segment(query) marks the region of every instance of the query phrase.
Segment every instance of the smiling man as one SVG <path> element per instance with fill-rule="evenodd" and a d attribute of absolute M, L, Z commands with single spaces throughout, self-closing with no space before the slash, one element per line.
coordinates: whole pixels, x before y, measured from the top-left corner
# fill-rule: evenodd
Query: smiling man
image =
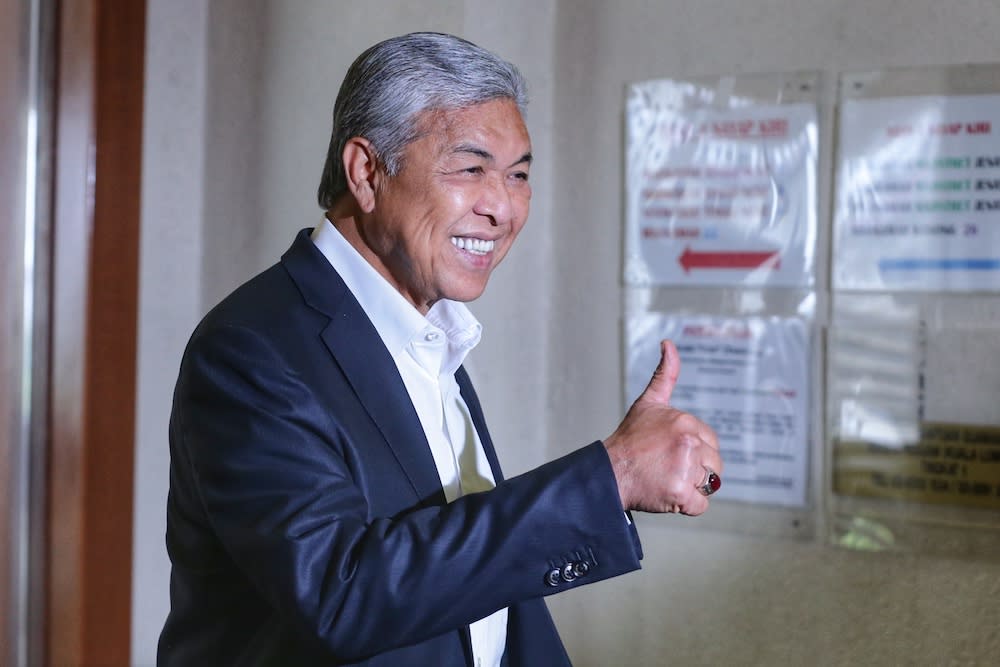
<path fill-rule="evenodd" d="M 160 638 L 159 665 L 557 666 L 570 664 L 542 599 L 550 594 L 636 570 L 642 552 L 628 510 L 700 514 L 721 482 L 717 437 L 706 425 L 668 404 L 680 366 L 675 348 L 666 341 L 654 377 L 613 434 L 528 473 L 504 481 L 479 403 L 462 363 L 480 337 L 481 327 L 464 304 L 478 297 L 524 225 L 529 212 L 531 145 L 523 119 L 524 83 L 515 67 L 465 40 L 437 33 L 416 33 L 380 42 L 359 56 L 348 72 L 335 103 L 333 132 L 318 196 L 325 215 L 313 229 L 302 230 L 279 263 L 242 286 L 210 312 L 192 335 L 181 364 L 170 424 L 171 459 L 167 541 L 171 564 L 171 611 Z"/>
<path fill-rule="evenodd" d="M 527 219 L 531 192 L 528 176 L 531 159 L 529 136 L 516 102 L 508 98 L 497 98 L 468 107 L 424 113 L 417 123 L 418 138 L 404 148 L 400 162 L 406 167 L 393 177 L 382 167 L 373 142 L 363 137 L 350 137 L 341 152 L 349 196 L 336 199 L 327 213 L 327 218 L 370 265 L 424 315 L 441 298 L 465 303 L 481 295 L 492 271 L 505 256 Z"/>

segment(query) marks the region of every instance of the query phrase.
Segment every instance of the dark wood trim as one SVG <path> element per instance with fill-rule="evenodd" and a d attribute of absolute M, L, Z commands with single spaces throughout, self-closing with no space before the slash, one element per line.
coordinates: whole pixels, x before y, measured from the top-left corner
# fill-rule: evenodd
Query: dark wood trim
<path fill-rule="evenodd" d="M 146 0 L 63 0 L 61 5 L 56 112 L 55 221 L 53 230 L 52 361 L 50 408 L 48 608 L 47 663 L 54 666 L 127 665 L 130 660 L 133 488 L 137 308 L 145 20 Z"/>
<path fill-rule="evenodd" d="M 58 223 L 53 230 L 51 323 L 50 436 L 48 490 L 48 539 L 46 637 L 46 665 L 80 665 L 82 634 L 83 565 L 81 552 L 84 529 L 84 405 L 87 272 L 93 216 L 89 184 L 92 168 L 94 63 L 94 25 L 92 2 L 63 1 L 59 19 L 55 121 L 54 216 Z"/>

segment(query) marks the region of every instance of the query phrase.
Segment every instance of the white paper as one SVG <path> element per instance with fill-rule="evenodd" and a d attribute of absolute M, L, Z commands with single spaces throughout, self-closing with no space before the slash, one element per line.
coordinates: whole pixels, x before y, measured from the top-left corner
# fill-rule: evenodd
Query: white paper
<path fill-rule="evenodd" d="M 717 430 L 724 465 L 723 486 L 715 497 L 728 500 L 798 507 L 806 505 L 809 442 L 808 377 L 808 326 L 802 319 L 773 317 L 727 318 L 704 316 L 677 317 L 652 312 L 628 319 L 627 397 L 629 403 L 642 392 L 659 360 L 659 341 L 665 337 L 674 341 L 681 355 L 681 371 L 671 404 L 697 416 Z"/>
<path fill-rule="evenodd" d="M 625 283 L 631 285 L 740 285 L 811 286 L 816 232 L 816 189 L 817 124 L 814 104 L 758 105 L 732 109 L 701 108 L 679 109 L 660 103 L 678 83 L 666 80 L 636 84 L 627 104 L 626 233 Z"/>
<path fill-rule="evenodd" d="M 941 291 L 1000 290 L 1000 95 L 969 95 L 965 96 L 924 96 L 852 100 L 843 102 L 839 128 L 839 167 L 834 228 L 833 282 L 836 289 L 904 289 Z"/>

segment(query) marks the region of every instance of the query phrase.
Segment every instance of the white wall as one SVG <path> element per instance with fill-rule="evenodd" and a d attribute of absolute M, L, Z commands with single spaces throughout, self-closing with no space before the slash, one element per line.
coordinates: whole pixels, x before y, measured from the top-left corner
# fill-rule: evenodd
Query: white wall
<path fill-rule="evenodd" d="M 470 364 L 506 471 L 513 474 L 611 432 L 622 413 L 620 351 L 623 96 L 626 82 L 666 76 L 797 69 L 848 70 L 900 65 L 1000 61 L 1000 6 L 994 1 L 864 0 L 704 0 L 698 3 L 574 0 L 324 2 L 320 0 L 149 0 L 136 481 L 133 665 L 153 665 L 156 639 L 167 608 L 168 564 L 163 547 L 167 462 L 166 421 L 180 352 L 198 316 L 241 281 L 277 259 L 297 229 L 316 223 L 315 191 L 328 140 L 332 101 L 347 65 L 363 48 L 384 37 L 422 28 L 460 34 L 520 64 L 532 85 L 528 120 L 536 161 L 531 173 L 535 192 L 529 224 L 482 299 L 472 306 L 487 330 Z M 640 572 L 549 599 L 575 665 L 746 664 L 985 664 L 1000 653 L 1000 564 L 845 552 L 819 544 L 724 533 L 678 517 L 640 517 L 639 525 L 647 558 Z"/>
<path fill-rule="evenodd" d="M 134 665 L 154 665 L 157 638 L 168 608 L 169 563 L 165 550 L 165 506 L 168 483 L 169 454 L 166 439 L 170 400 L 180 357 L 188 336 L 203 313 L 202 296 L 203 213 L 205 194 L 211 183 L 205 174 L 207 13 L 206 0 L 168 0 L 149 2 L 147 20 L 152 29 L 147 31 L 147 82 L 145 97 L 142 175 L 135 479 L 132 611 L 132 641 Z"/>
<path fill-rule="evenodd" d="M 563 0 L 556 21 L 555 155 L 560 167 L 554 185 L 554 231 L 561 243 L 554 257 L 553 338 L 570 344 L 550 346 L 550 382 L 554 397 L 549 422 L 551 439 L 574 443 L 611 429 L 620 416 L 620 291 L 624 93 L 627 82 L 664 77 L 817 69 L 828 73 L 898 66 L 1000 61 L 1000 5 L 993 0 L 940 3 L 929 0 L 717 0 L 694 2 Z M 642 572 L 556 596 L 550 604 L 577 666 L 694 664 L 891 665 L 995 664 L 1000 652 L 1000 563 L 847 552 L 818 543 L 755 537 L 752 524 L 738 534 L 701 529 L 696 519 L 643 516 L 638 521 L 646 557 Z M 823 211 L 828 210 L 829 182 L 822 184 Z M 836 76 L 827 77 L 827 105 Z M 598 351 L 584 358 L 580 350 Z"/>

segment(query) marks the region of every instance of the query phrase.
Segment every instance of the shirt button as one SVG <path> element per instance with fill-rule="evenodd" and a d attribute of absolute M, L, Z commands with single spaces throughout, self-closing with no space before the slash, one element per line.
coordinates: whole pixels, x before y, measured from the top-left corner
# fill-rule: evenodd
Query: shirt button
<path fill-rule="evenodd" d="M 439 339 L 440 335 L 438 332 L 432 332 L 425 333 L 425 341 L 430 342 L 435 342 Z"/>

